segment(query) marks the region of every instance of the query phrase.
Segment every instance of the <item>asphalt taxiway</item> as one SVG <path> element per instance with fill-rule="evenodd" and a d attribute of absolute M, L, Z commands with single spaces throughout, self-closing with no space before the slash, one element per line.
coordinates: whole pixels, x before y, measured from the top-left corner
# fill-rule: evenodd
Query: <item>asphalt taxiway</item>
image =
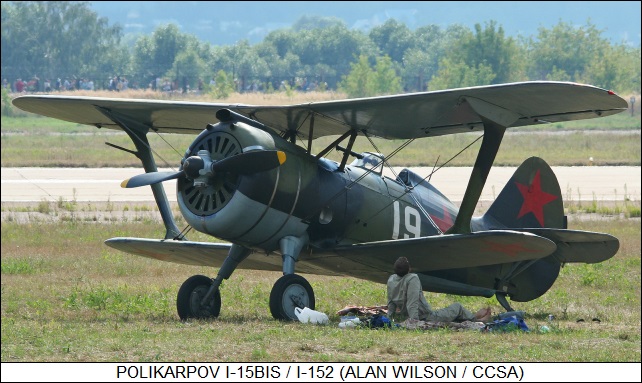
<path fill-rule="evenodd" d="M 39 202 L 43 200 L 56 201 L 61 199 L 66 201 L 93 202 L 105 201 L 118 202 L 146 202 L 153 201 L 153 195 L 149 187 L 129 189 L 121 188 L 120 184 L 123 180 L 143 172 L 141 168 L 1 168 L 1 202 Z M 622 201 L 626 198 L 639 202 L 641 193 L 641 166 L 620 166 L 614 167 L 586 166 L 584 167 L 552 167 L 559 181 L 563 199 L 579 201 Z M 453 202 L 460 202 L 463 197 L 472 167 L 449 167 L 440 169 L 431 177 L 430 182 Z M 481 195 L 480 201 L 491 201 L 497 196 L 516 169 L 515 167 L 493 167 Z M 176 201 L 176 190 L 175 181 L 166 181 L 164 185 L 169 201 Z M 433 168 L 411 168 L 422 176 L 429 175 Z M 393 173 L 388 170 L 385 174 L 394 178 Z M 400 168 L 395 168 L 395 172 L 399 172 Z M 162 171 L 171 169 L 158 169 Z"/>

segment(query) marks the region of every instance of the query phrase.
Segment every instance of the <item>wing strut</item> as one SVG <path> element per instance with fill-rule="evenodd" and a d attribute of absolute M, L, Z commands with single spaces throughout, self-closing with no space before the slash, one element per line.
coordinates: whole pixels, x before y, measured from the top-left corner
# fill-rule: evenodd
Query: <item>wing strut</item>
<path fill-rule="evenodd" d="M 340 165 L 338 169 L 341 172 L 343 172 L 345 168 L 347 161 L 348 157 L 349 157 L 353 147 L 356 138 L 358 134 L 357 130 L 353 130 L 350 137 L 348 145 L 345 151 Z"/>
<path fill-rule="evenodd" d="M 470 223 L 482 191 L 504 135 L 505 129 L 522 117 L 518 114 L 481 100 L 476 98 L 469 97 L 465 97 L 459 108 L 465 108 L 480 116 L 484 127 L 484 134 L 481 146 L 479 151 L 457 216 L 454 224 L 445 234 L 466 234 L 471 233 Z"/>
<path fill-rule="evenodd" d="M 105 108 L 96 106 L 96 109 L 118 125 L 126 132 L 134 144 L 137 150 L 134 154 L 141 162 L 146 173 L 157 172 L 157 167 L 146 135 L 149 130 L 149 127 L 134 120 L 129 119 Z M 157 205 L 166 229 L 165 240 L 179 236 L 180 232 L 173 218 L 169 202 L 164 189 L 162 183 L 159 183 L 150 185 Z"/>
<path fill-rule="evenodd" d="M 319 153 L 315 157 L 317 160 L 322 157 L 330 151 L 337 145 L 346 138 L 353 133 L 352 132 L 351 130 L 348 130 L 338 138 Z"/>
<path fill-rule="evenodd" d="M 312 113 L 310 119 L 309 131 L 308 138 L 308 154 L 312 155 L 312 145 L 314 129 L 314 121 L 315 115 L 316 114 Z"/>

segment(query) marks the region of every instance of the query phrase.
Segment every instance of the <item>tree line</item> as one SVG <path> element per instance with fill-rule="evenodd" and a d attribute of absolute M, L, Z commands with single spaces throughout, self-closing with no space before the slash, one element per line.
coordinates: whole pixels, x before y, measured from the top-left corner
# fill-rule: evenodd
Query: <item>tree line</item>
<path fill-rule="evenodd" d="M 97 15 L 86 2 L 51 1 L 47 2 L 26 1 L 22 2 L 2 2 L 2 39 L 1 62 L 2 78 L 9 80 L 39 78 L 39 83 L 83 79 L 93 80 L 96 89 L 108 89 L 115 80 L 127 79 L 130 88 L 158 88 L 159 84 L 170 84 L 171 89 L 210 91 L 223 98 L 233 91 L 317 90 L 336 89 L 345 91 L 351 98 L 405 92 L 433 90 L 531 80 L 571 81 L 585 83 L 622 93 L 640 93 L 640 48 L 623 43 L 611 43 L 590 20 L 580 26 L 561 21 L 551 28 L 540 27 L 536 36 L 506 36 L 502 26 L 495 21 L 476 24 L 473 29 L 460 25 L 447 26 L 427 25 L 413 30 L 392 18 L 366 33 L 349 29 L 343 21 L 333 17 L 306 16 L 299 19 L 291 27 L 272 31 L 260 43 L 252 45 L 246 40 L 228 46 L 216 46 L 180 31 L 175 24 L 160 25 L 149 35 L 123 37 L 122 28 Z"/>

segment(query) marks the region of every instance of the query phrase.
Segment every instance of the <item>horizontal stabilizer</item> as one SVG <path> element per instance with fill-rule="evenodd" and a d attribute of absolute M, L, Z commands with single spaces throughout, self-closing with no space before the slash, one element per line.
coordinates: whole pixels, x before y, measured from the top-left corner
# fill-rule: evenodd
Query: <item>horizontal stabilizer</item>
<path fill-rule="evenodd" d="M 557 244 L 557 250 L 553 255 L 563 263 L 598 263 L 609 259 L 615 255 L 619 248 L 619 241 L 616 237 L 603 233 L 547 228 L 528 228 L 526 229 L 515 229 L 513 230 L 529 232 L 549 239 Z"/>
<path fill-rule="evenodd" d="M 392 265 L 399 256 L 406 256 L 415 272 L 472 267 L 497 264 L 510 263 L 527 260 L 543 258 L 553 253 L 556 249 L 556 244 L 545 238 L 533 234 L 510 231 L 488 231 L 469 234 L 458 234 L 364 243 L 336 248 L 334 252 L 339 256 L 367 264 L 371 267 L 392 272 Z"/>

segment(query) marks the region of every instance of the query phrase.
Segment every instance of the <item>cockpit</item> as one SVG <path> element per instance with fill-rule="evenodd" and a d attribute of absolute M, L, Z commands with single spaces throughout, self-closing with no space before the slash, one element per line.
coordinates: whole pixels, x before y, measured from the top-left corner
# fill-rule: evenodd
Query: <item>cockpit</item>
<path fill-rule="evenodd" d="M 358 167 L 368 170 L 372 170 L 372 172 L 380 175 L 382 174 L 383 166 L 384 155 L 380 153 L 364 152 L 350 164 L 351 166 Z"/>

